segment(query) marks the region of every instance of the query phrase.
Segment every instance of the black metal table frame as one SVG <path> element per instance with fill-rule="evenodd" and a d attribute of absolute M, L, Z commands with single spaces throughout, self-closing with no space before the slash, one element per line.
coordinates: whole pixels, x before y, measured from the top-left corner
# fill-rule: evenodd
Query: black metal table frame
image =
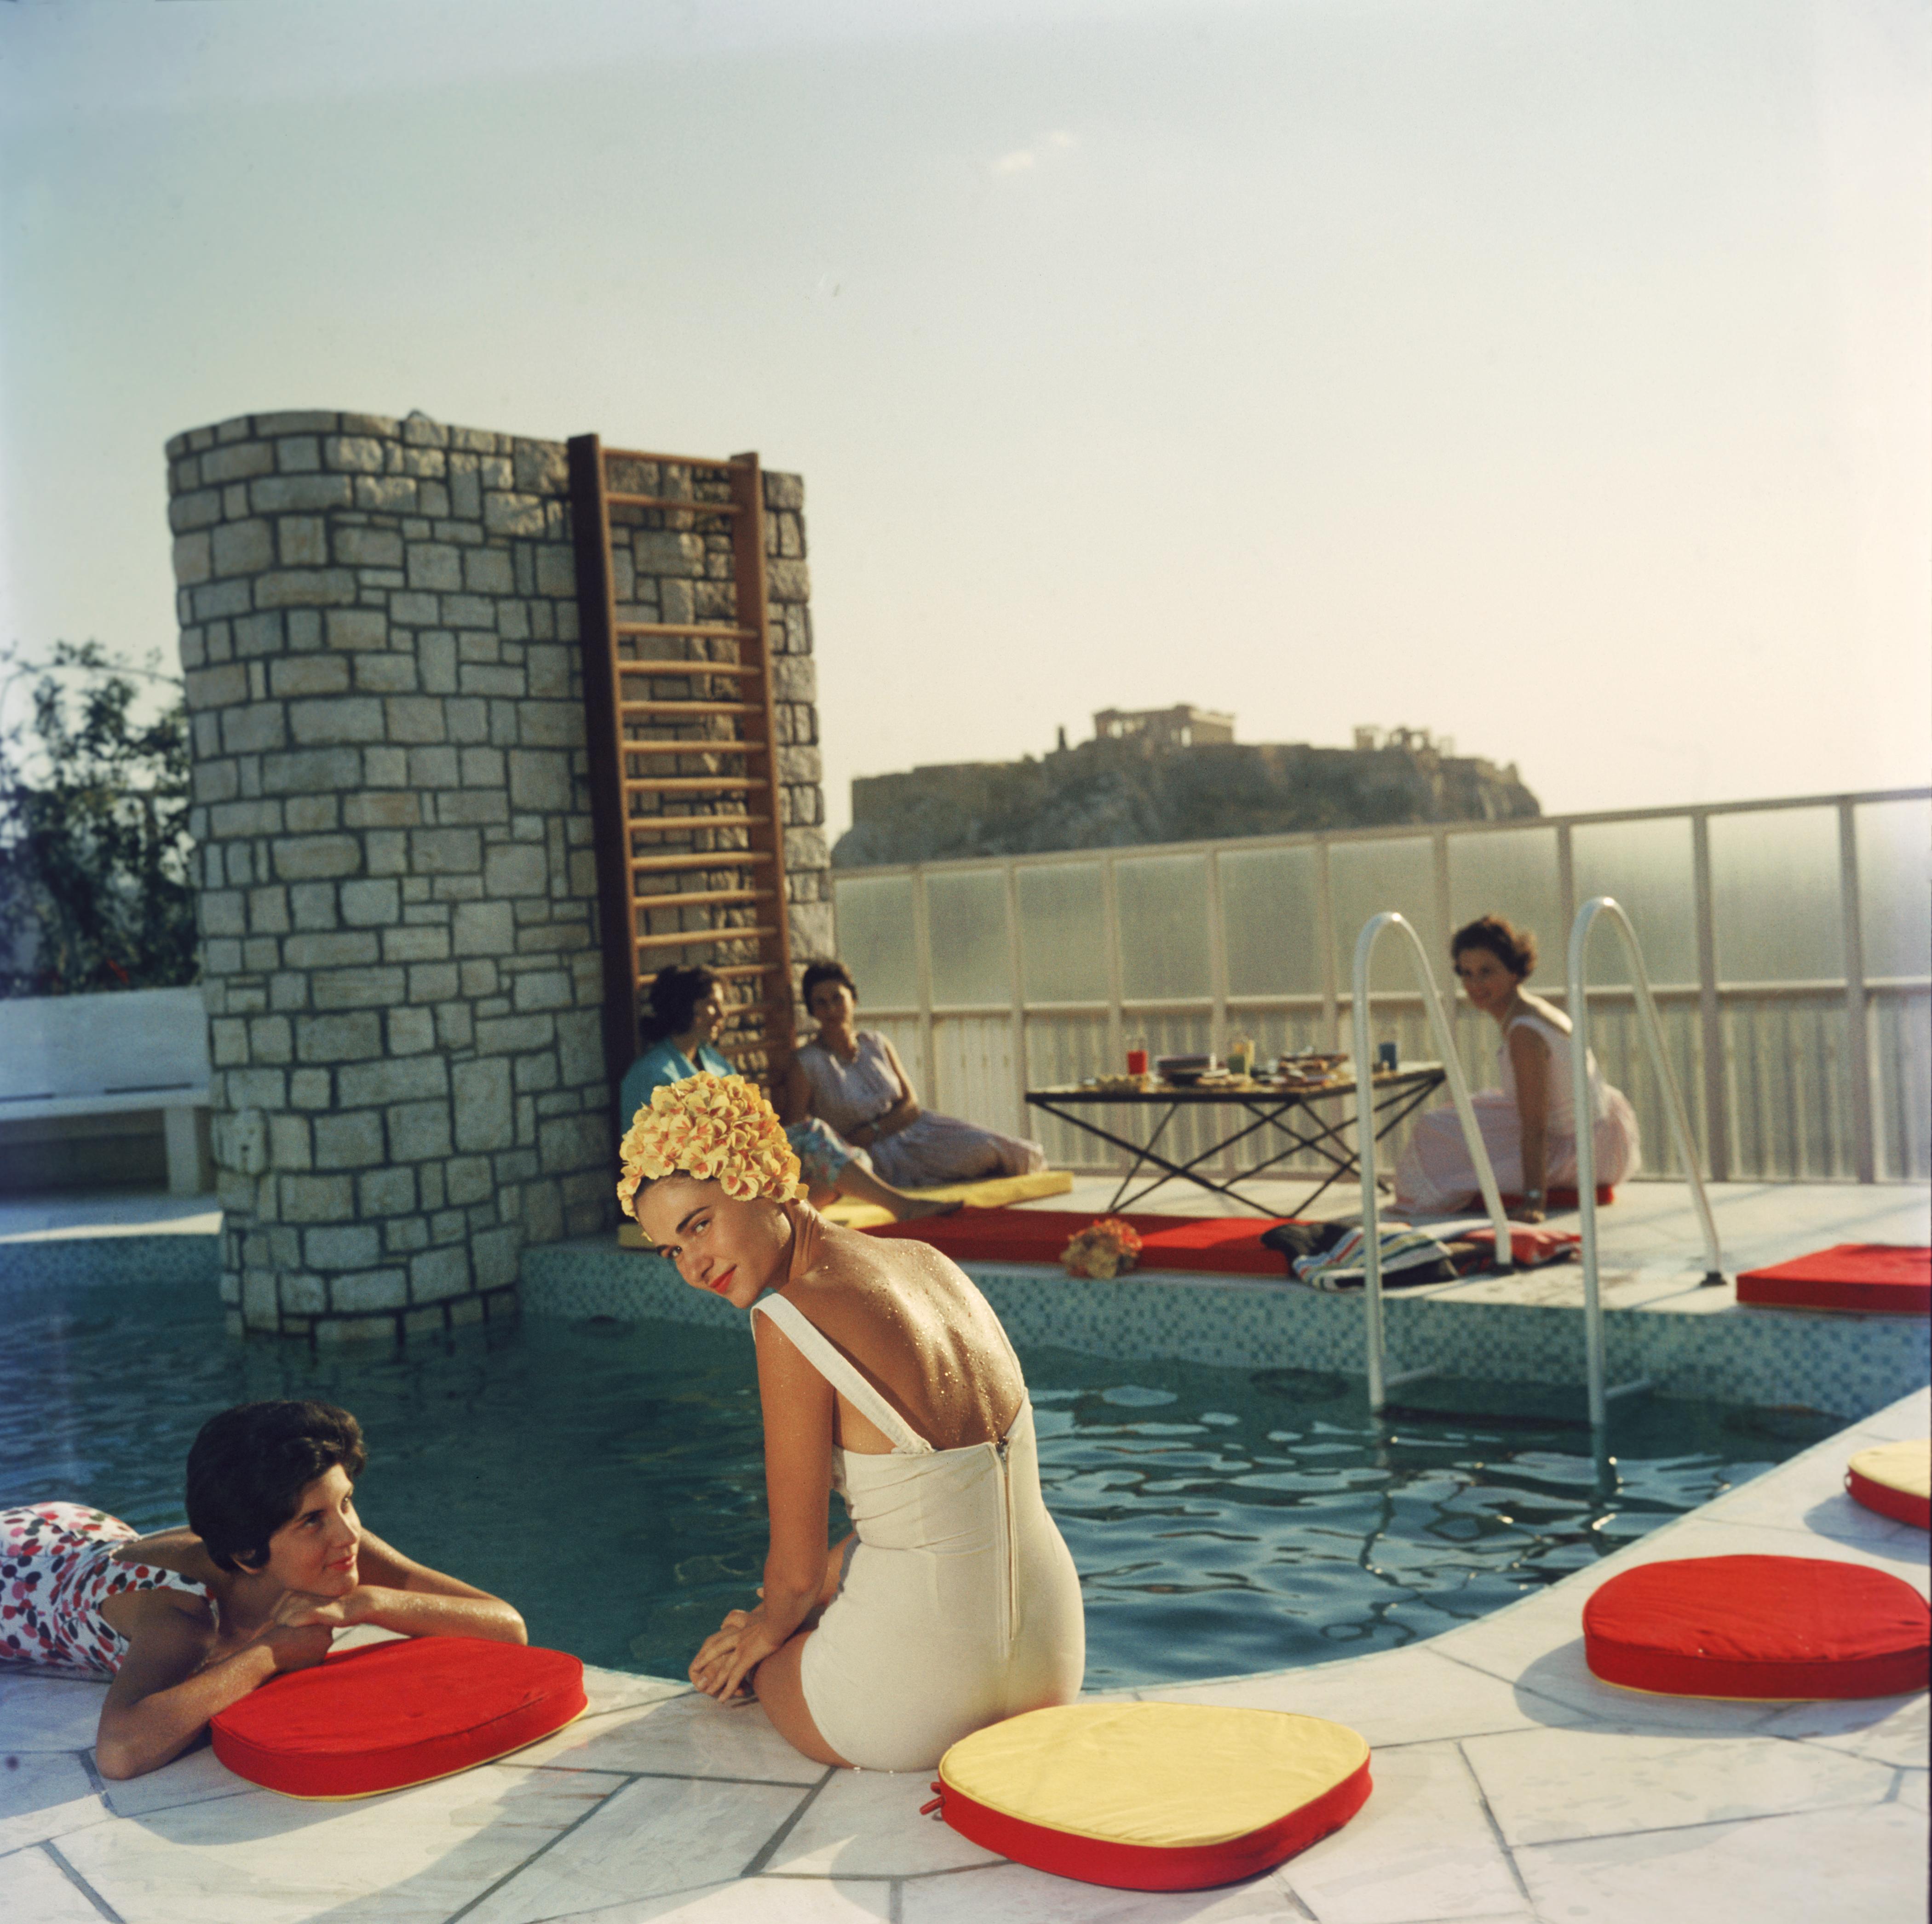
<path fill-rule="evenodd" d="M 1027 1091 L 1026 1103 L 1132 1154 L 1134 1160 L 1105 1208 L 1110 1212 L 1130 1207 L 1169 1179 L 1183 1179 L 1273 1220 L 1281 1217 L 1235 1188 L 1201 1173 L 1201 1165 L 1220 1156 L 1256 1131 L 1270 1128 L 1288 1139 L 1287 1146 L 1232 1180 L 1250 1181 L 1302 1150 L 1311 1151 L 1331 1164 L 1330 1172 L 1296 1208 L 1306 1209 L 1340 1179 L 1360 1172 L 1357 1155 L 1341 1141 L 1342 1132 L 1354 1124 L 1352 1112 L 1307 1134 L 1281 1119 L 1297 1110 L 1308 1111 L 1310 1124 L 1320 1123 L 1312 1107 L 1318 1100 L 1356 1092 L 1353 1081 L 1321 1089 L 1288 1091 L 1160 1091 L 1114 1094 L 1074 1089 Z M 1255 1119 L 1181 1164 L 1158 1154 L 1160 1140 L 1175 1115 L 1183 1110 L 1228 1106 L 1245 1110 Z M 1378 1143 L 1420 1107 L 1447 1080 L 1444 1069 L 1432 1068 L 1406 1070 L 1375 1084 L 1371 1104 Z M 1166 1108 L 1144 1146 L 1124 1138 L 1071 1111 L 1076 1106 L 1152 1107 L 1165 1103 Z M 1128 1192 L 1143 1168 L 1150 1166 L 1161 1171 L 1130 1196 Z"/>

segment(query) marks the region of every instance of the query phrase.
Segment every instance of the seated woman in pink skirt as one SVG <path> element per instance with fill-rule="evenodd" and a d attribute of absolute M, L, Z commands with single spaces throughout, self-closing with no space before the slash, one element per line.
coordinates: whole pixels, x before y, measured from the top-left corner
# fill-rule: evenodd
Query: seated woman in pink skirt
<path fill-rule="evenodd" d="M 844 1140 L 867 1150 L 878 1176 L 902 1190 L 932 1188 L 988 1177 L 1030 1173 L 1046 1167 L 1045 1149 L 1036 1141 L 1016 1138 L 923 1109 L 892 1041 L 877 1032 L 855 1030 L 856 984 L 843 963 L 820 960 L 803 970 L 801 993 L 818 1026 L 816 1038 L 796 1050 L 782 1091 L 782 1112 L 788 1119 L 806 1110 L 832 1127 Z"/>
<path fill-rule="evenodd" d="M 1487 915 L 1456 931 L 1450 944 L 1455 972 L 1472 1005 L 1496 1020 L 1503 1037 L 1498 1053 L 1502 1088 L 1476 1092 L 1472 1102 L 1501 1193 L 1522 1199 L 1512 1216 L 1532 1224 L 1544 1220 L 1549 1189 L 1575 1185 L 1576 1169 L 1570 1021 L 1562 1011 L 1522 988 L 1538 959 L 1534 934 Z M 1479 1185 L 1455 1109 L 1448 1104 L 1422 1114 L 1397 1167 L 1396 1206 L 1410 1211 L 1454 1213 L 1478 1204 Z M 1636 1173 L 1641 1164 L 1636 1116 L 1624 1093 L 1604 1083 L 1592 1055 L 1588 1067 L 1596 1181 L 1612 1185 Z"/>
<path fill-rule="evenodd" d="M 101 1709 L 94 1755 L 103 1777 L 124 1779 L 160 1767 L 202 1738 L 210 1719 L 279 1672 L 320 1664 L 338 1629 L 365 1623 L 406 1635 L 453 1635 L 520 1644 L 527 1641 L 521 1616 L 504 1600 L 414 1562 L 362 1527 L 352 1497 L 365 1458 L 360 1428 L 347 1411 L 316 1401 L 274 1401 L 236 1406 L 209 1419 L 188 1455 L 186 1507 L 190 1527 L 142 1537 L 122 1521 L 80 1504 L 51 1501 L 0 1511 L 0 1661 L 112 1680 Z"/>

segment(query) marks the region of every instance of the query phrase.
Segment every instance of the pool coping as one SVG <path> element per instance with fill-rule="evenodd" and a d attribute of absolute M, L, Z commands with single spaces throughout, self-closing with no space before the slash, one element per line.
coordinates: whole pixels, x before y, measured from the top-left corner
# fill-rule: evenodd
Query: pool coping
<path fill-rule="evenodd" d="M 1932 1320 L 1921 1317 L 1832 1314 L 1738 1305 L 1733 1284 L 1706 1290 L 1680 1274 L 1650 1272 L 1606 1290 L 1605 1335 L 1610 1381 L 1649 1378 L 1658 1395 L 1765 1405 L 1800 1405 L 1854 1420 L 1932 1382 Z M 1050 1345 L 1124 1361 L 1169 1359 L 1229 1367 L 1296 1367 L 1359 1377 L 1365 1372 L 1365 1306 L 1359 1293 L 1328 1293 L 1288 1278 L 1142 1270 L 1108 1281 L 1070 1277 L 1055 1266 L 972 1261 L 963 1266 L 985 1293 L 1017 1346 Z M 1585 1379 L 1582 1278 L 1573 1264 L 1507 1278 L 1480 1278 L 1389 1293 L 1384 1298 L 1389 1370 L 1430 1365 L 1444 1374 L 1495 1381 L 1582 1387 Z M 744 1314 L 684 1284 L 662 1257 L 585 1237 L 525 1251 L 520 1293 L 525 1314 L 742 1326 Z M 1499 1285 L 1519 1298 L 1498 1301 Z"/>
<path fill-rule="evenodd" d="M 1750 1914 L 1760 1924 L 1842 1914 L 1879 1924 L 1923 1917 L 1926 1839 L 1925 1696 L 1784 1706 L 1650 1697 L 1598 1684 L 1582 1664 L 1578 1614 L 1587 1595 L 1620 1570 L 1677 1556 L 1759 1552 L 1815 1555 L 1888 1569 L 1927 1591 L 1926 1534 L 1859 1509 L 1842 1492 L 1844 1460 L 1856 1447 L 1927 1433 L 1932 1395 L 1922 1389 L 1524 1600 L 1410 1646 L 1294 1669 L 1104 1693 L 1112 1698 L 1237 1704 L 1336 1718 L 1369 1740 L 1377 1790 L 1353 1823 L 1269 1874 L 1227 1891 L 1138 1902 L 1006 1863 L 916 1813 L 928 1776 L 820 1770 L 788 1749 L 757 1709 L 724 1710 L 679 1683 L 590 1669 L 587 1716 L 541 1744 L 454 1779 L 348 1806 L 296 1804 L 242 1783 L 202 1750 L 144 1779 L 103 1785 L 86 1749 L 102 1686 L 0 1673 L 0 1726 L 8 1752 L 75 1794 L 22 1817 L 0 1807 L 0 1844 L 26 1924 L 107 1916 L 258 1924 L 263 1855 L 280 1867 L 284 1918 L 341 1912 L 514 1924 L 594 1911 L 604 1920 L 854 1920 L 949 1924 L 992 1917 L 1049 1917 L 1071 1924 L 1162 1924 L 1185 1918 L 1314 1918 L 1321 1924 L 1435 1924 L 1446 1920 L 1611 1920 L 1640 1912 L 1667 1924 Z M 421 1839 L 458 1839 L 425 1868 Z"/>

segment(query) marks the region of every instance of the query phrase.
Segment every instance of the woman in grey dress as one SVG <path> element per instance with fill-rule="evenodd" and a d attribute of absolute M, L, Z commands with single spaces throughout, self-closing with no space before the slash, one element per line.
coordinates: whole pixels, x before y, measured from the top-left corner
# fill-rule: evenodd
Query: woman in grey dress
<path fill-rule="evenodd" d="M 802 993 L 819 1027 L 814 1039 L 799 1049 L 787 1073 L 786 1113 L 808 1110 L 851 1143 L 867 1149 L 879 1177 L 901 1188 L 929 1188 L 986 1177 L 1032 1173 L 1046 1167 L 1046 1153 L 1040 1143 L 1007 1136 L 923 1109 L 892 1044 L 877 1032 L 855 1030 L 856 985 L 842 963 L 818 961 L 804 970 Z"/>

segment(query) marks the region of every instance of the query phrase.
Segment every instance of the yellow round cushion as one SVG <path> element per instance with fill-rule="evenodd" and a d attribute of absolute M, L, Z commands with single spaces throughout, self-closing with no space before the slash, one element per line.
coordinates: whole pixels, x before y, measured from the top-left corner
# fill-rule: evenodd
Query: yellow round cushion
<path fill-rule="evenodd" d="M 1848 1493 L 1858 1502 L 1878 1513 L 1927 1529 L 1932 1522 L 1932 1440 L 1912 1439 L 1876 1446 L 1855 1453 L 1848 1461 L 1846 1482 Z"/>
<path fill-rule="evenodd" d="M 982 1846 L 1036 1868 L 1094 1883 L 1139 1890 L 1196 1889 L 1251 1877 L 1304 1849 L 1348 1821 L 1370 1795 L 1369 1746 L 1357 1732 L 1325 1719 L 1275 1711 L 1184 1704 L 1130 1702 L 1076 1704 L 1030 1712 L 986 1728 L 952 1746 L 939 1764 L 940 1809 L 950 1825 Z"/>

